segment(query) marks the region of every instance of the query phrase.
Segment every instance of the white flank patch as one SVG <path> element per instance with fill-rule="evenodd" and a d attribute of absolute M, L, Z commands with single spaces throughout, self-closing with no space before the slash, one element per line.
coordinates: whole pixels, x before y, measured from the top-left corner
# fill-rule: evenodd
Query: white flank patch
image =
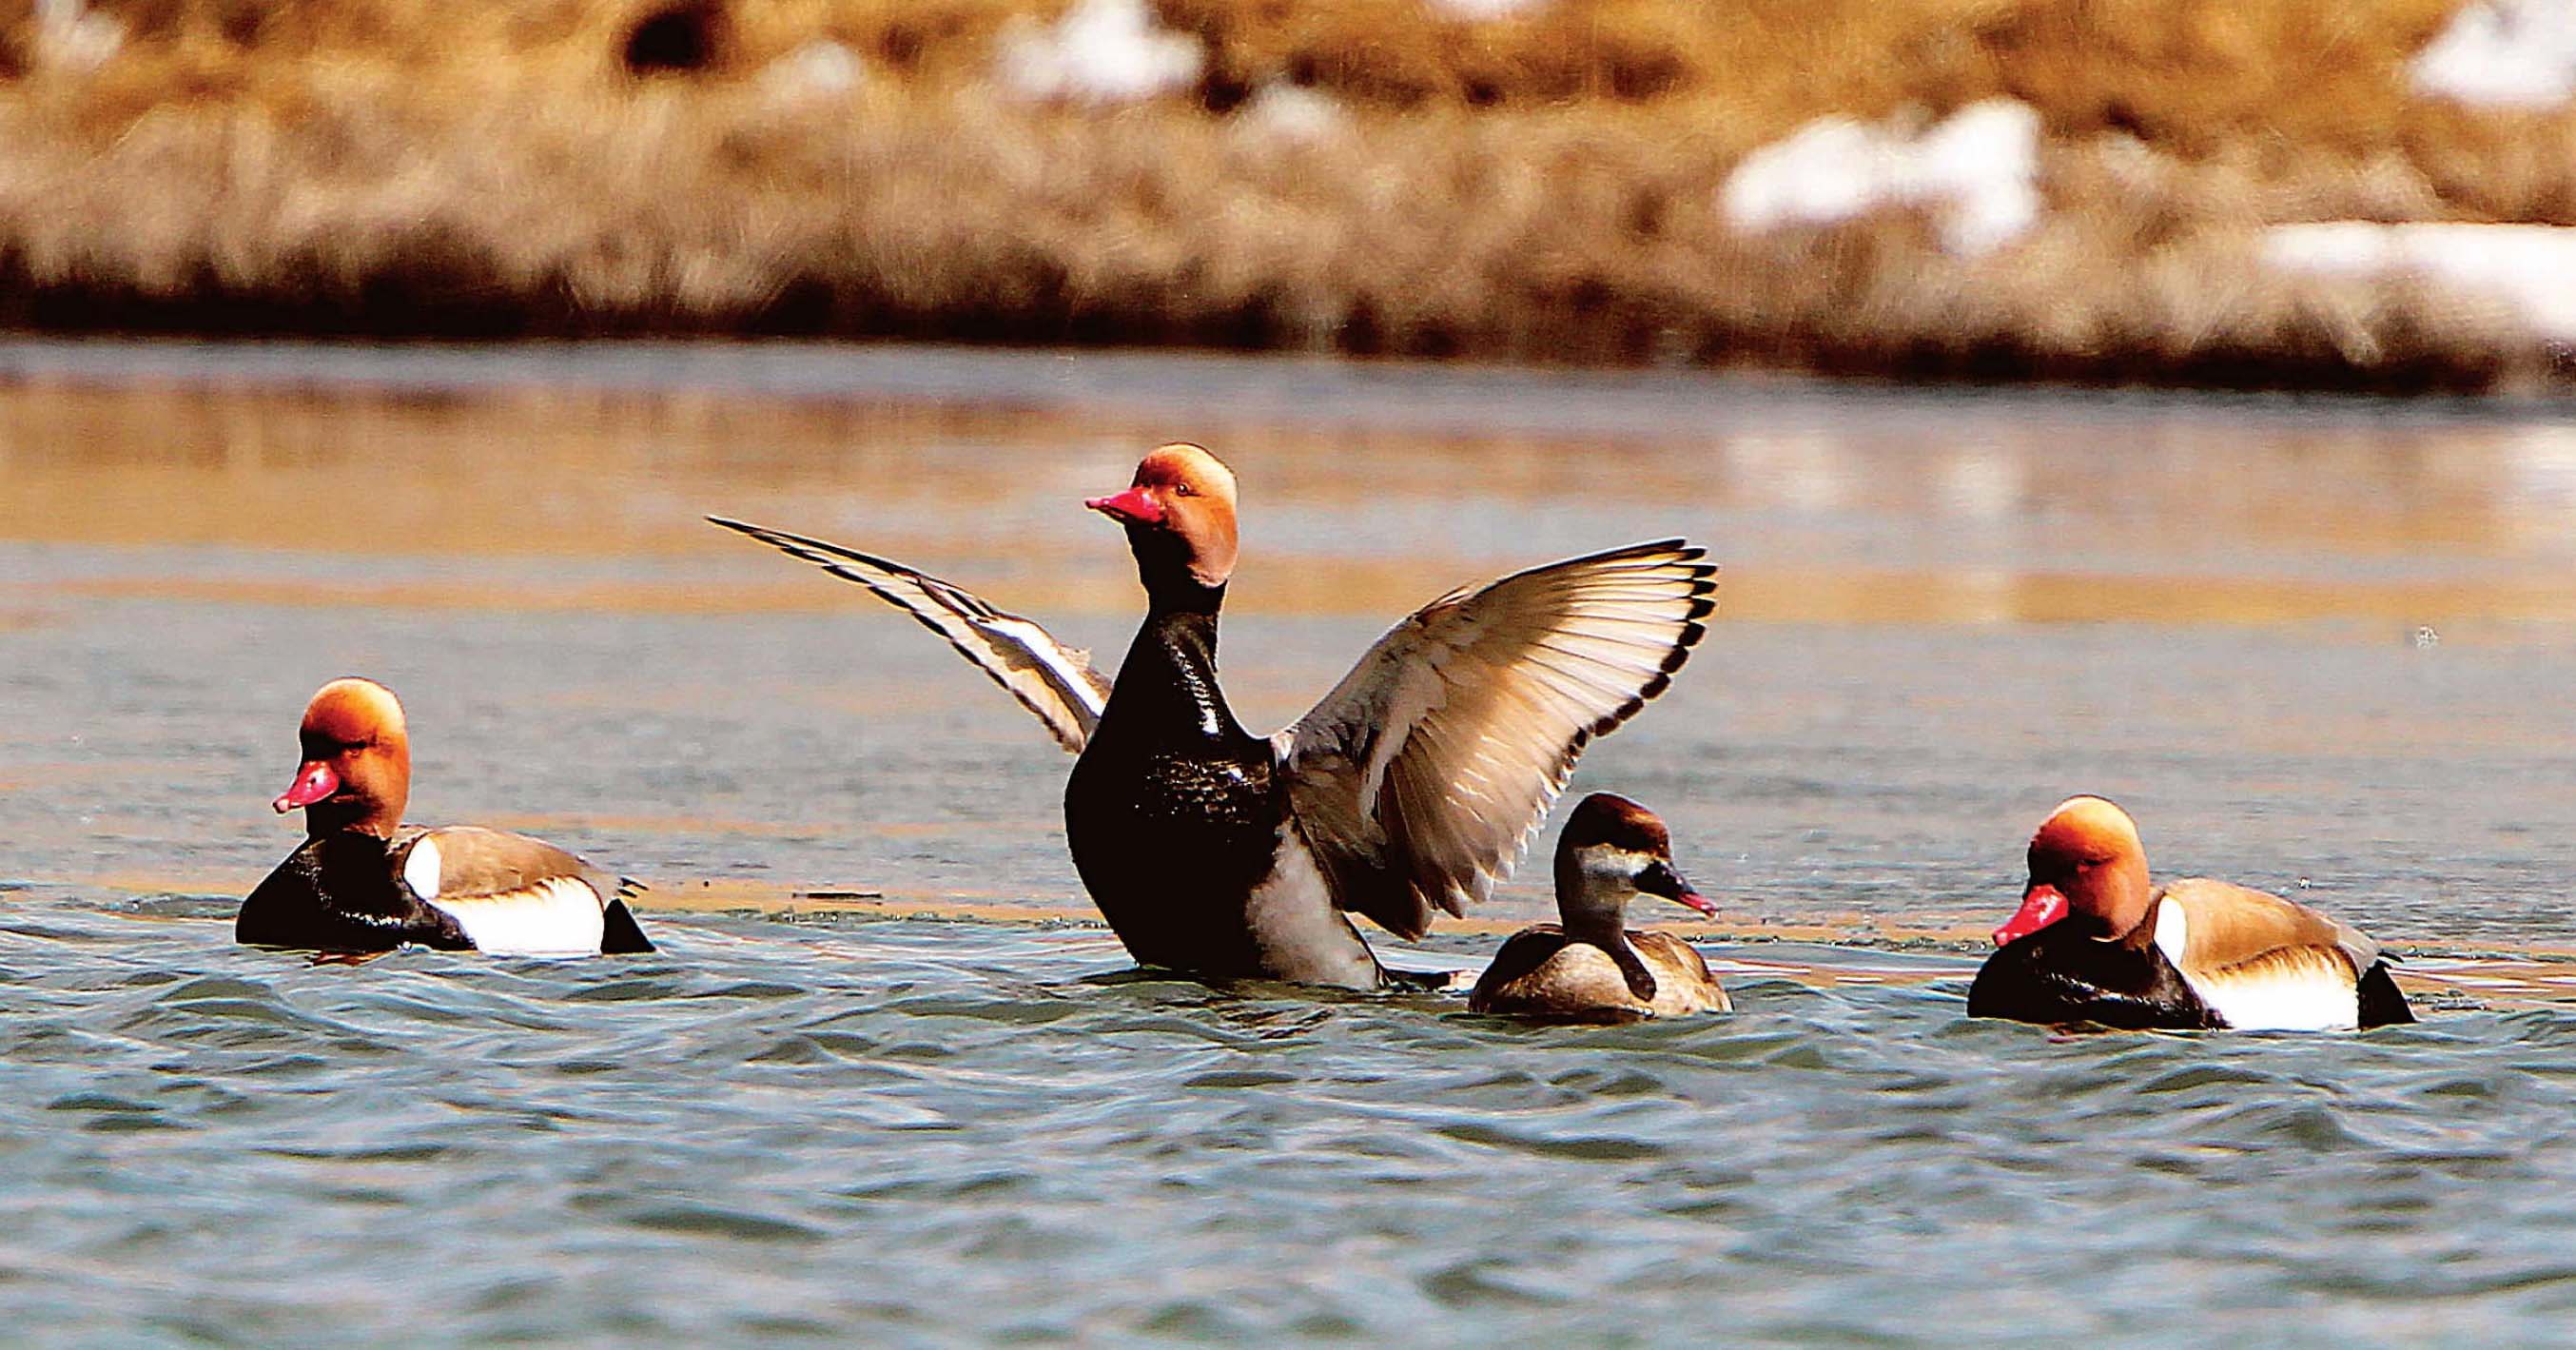
<path fill-rule="evenodd" d="M 2416 90 L 2473 105 L 2536 109 L 2556 108 L 2576 95 L 2576 7 L 2563 0 L 2478 0 L 2461 8 L 2443 33 L 2419 53 L 2409 68 Z"/>
<path fill-rule="evenodd" d="M 2337 970 L 2322 962 L 2289 970 L 2266 970 L 2258 974 L 2220 980 L 2202 980 L 2184 975 L 2193 988 L 2232 1028 L 2243 1030 L 2348 1030 L 2357 1028 L 2358 993 L 2347 975 L 2339 979 Z"/>
<path fill-rule="evenodd" d="M 451 916 L 478 950 L 490 954 L 532 956 L 586 956 L 599 954 L 604 932 L 604 901 L 597 891 L 577 877 L 553 877 L 517 891 L 493 895 L 429 901 L 434 907 Z"/>
<path fill-rule="evenodd" d="M 1051 27 L 1020 18 L 999 34 L 998 74 L 1009 88 L 1026 97 L 1104 103 L 1139 101 L 1197 81 L 1206 58 L 1197 38 L 1158 29 L 1144 0 L 1080 0 Z"/>
<path fill-rule="evenodd" d="M 2262 234 L 2261 249 L 2265 262 L 2290 271 L 2381 280 L 2409 277 L 2453 290 L 2467 303 L 2485 305 L 2523 320 L 2541 337 L 2576 342 L 2576 226 L 2436 223 L 2382 224 L 2352 220 L 2273 226 Z"/>
<path fill-rule="evenodd" d="M 2241 973 L 2211 978 L 2196 976 L 2181 960 L 2188 943 L 2188 920 L 2183 906 L 2169 900 L 2158 903 L 2154 941 L 2193 991 L 2234 1030 L 2345 1030 L 2357 1028 L 2359 993 L 2338 956 L 2318 951 L 2312 960 L 2279 963 L 2261 962 Z"/>
<path fill-rule="evenodd" d="M 1744 158 L 1720 192 L 1720 207 L 1731 227 L 1746 233 L 1764 233 L 1794 225 L 1831 225 L 1897 207 L 1920 207 L 1933 213 L 1945 248 L 1960 255 L 1980 255 L 2013 241 L 2036 223 L 2042 204 L 2036 185 L 2040 126 L 2036 111 L 2013 99 L 1992 99 L 1972 105 L 1917 136 L 1840 117 L 1823 117 Z"/>

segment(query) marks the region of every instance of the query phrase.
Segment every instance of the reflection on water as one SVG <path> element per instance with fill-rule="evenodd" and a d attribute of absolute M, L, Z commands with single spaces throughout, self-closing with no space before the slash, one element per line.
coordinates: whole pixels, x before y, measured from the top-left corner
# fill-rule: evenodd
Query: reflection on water
<path fill-rule="evenodd" d="M 16 359 L 21 379 L 0 389 L 0 538 L 82 543 L 210 545 L 453 566 L 461 557 L 551 559 L 591 580 L 620 561 L 708 558 L 685 587 L 630 587 L 609 602 L 658 607 L 727 603 L 702 587 L 785 592 L 784 580 L 696 522 L 709 509 L 869 540 L 882 550 L 1005 584 L 1026 576 L 1042 601 L 1115 611 L 1126 604 L 1121 561 L 1070 500 L 1121 481 L 1139 445 L 1186 435 L 1213 444 L 1244 474 L 1254 557 L 1238 606 L 1372 610 L 1405 603 L 1445 577 L 1657 531 L 1707 537 L 1730 566 L 1730 613 L 1762 620 L 2020 619 L 2567 618 L 2576 614 L 2576 481 L 2567 426 L 2385 404 L 1850 393 L 1707 380 L 1531 376 L 1508 384 L 1434 369 L 1312 367 L 1310 397 L 1282 395 L 1264 365 L 1161 357 L 1124 387 L 1064 377 L 1064 361 L 997 354 L 934 353 L 837 370 L 823 349 L 720 357 L 716 347 L 667 372 L 694 382 L 640 387 L 609 357 L 574 369 L 610 386 L 535 383 L 543 362 L 455 368 L 395 350 L 319 382 L 222 383 L 223 359 L 175 365 L 150 382 L 111 379 L 113 361 Z M 302 569 L 324 598 L 371 598 L 327 585 L 353 570 L 338 563 Z M 945 401 L 897 394 L 928 383 Z"/>

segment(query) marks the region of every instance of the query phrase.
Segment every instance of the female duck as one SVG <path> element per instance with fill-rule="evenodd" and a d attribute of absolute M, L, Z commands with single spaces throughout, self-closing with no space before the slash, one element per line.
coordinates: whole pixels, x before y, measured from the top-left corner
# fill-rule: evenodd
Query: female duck
<path fill-rule="evenodd" d="M 427 828 L 400 823 L 409 790 L 410 755 L 404 711 L 390 690 L 367 679 L 345 678 L 327 683 L 309 702 L 301 725 L 302 762 L 289 789 L 272 803 L 276 812 L 304 809 L 309 837 L 243 902 L 235 932 L 240 943 L 342 952 L 381 952 L 405 945 L 523 955 L 579 955 L 652 951 L 625 900 L 633 886 L 554 846 L 526 836 L 469 826 Z"/>
<path fill-rule="evenodd" d="M 1625 906 L 1639 894 L 1659 896 L 1711 916 L 1716 907 L 1693 891 L 1671 865 L 1668 830 L 1653 812 L 1625 798 L 1600 792 L 1579 803 L 1561 835 L 1555 858 L 1555 878 L 1562 925 L 1538 924 L 1509 939 L 1471 993 L 1470 1007 L 1476 1011 L 1586 1020 L 1611 1020 L 1731 1011 L 1731 1002 L 1695 948 L 1669 934 L 1624 928 Z"/>
<path fill-rule="evenodd" d="M 2153 888 L 2136 826 L 2124 810 L 2100 797 L 2078 796 L 2060 805 L 2036 833 L 2028 849 L 2029 880 L 2019 910 L 1992 936 L 2000 949 L 1982 967 L 1969 994 L 1969 1015 L 2049 1023 L 2089 1021 L 2122 1028 L 2315 1030 L 2360 1028 L 2415 1020 L 2374 942 L 2339 920 L 2275 895 L 2205 878 L 2188 878 Z"/>

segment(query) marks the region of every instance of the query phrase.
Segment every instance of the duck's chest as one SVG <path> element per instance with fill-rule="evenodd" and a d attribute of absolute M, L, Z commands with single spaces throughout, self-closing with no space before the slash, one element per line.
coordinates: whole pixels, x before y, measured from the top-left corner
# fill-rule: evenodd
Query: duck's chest
<path fill-rule="evenodd" d="M 2155 946 L 2098 941 L 2070 929 L 2053 927 L 1996 951 L 1979 971 L 1969 995 L 1969 1015 L 2046 1023 L 2093 1022 L 2126 1029 L 2216 1029 L 2228 1025 Z"/>
<path fill-rule="evenodd" d="M 1230 859 L 1248 866 L 1253 852 L 1266 867 L 1288 807 L 1274 752 L 1265 741 L 1133 744 L 1117 736 L 1095 739 L 1077 762 L 1066 795 L 1067 825 L 1078 853 L 1090 845 L 1144 848 L 1170 864 L 1205 866 Z"/>
<path fill-rule="evenodd" d="M 354 832 L 330 835 L 308 841 L 249 896 L 237 921 L 238 940 L 259 944 L 348 951 L 384 950 L 407 943 L 457 949 L 470 945 L 451 920 L 421 904 L 402 881 L 395 865 L 395 846 L 382 839 Z"/>

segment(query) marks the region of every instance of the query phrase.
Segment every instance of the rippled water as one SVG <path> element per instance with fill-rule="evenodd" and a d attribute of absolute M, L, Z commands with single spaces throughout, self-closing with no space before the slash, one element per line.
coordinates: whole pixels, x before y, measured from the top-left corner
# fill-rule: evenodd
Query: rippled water
<path fill-rule="evenodd" d="M 1926 984 L 1820 986 L 1737 974 L 1735 1017 L 1609 1029 L 1532 1029 L 1473 1016 L 1438 998 L 1336 999 L 1135 979 L 1099 936 L 990 925 L 664 920 L 656 959 L 547 965 L 406 952 L 353 970 L 228 949 L 214 920 L 133 917 L 20 895 L 0 936 L 1 1304 L 62 1344 L 130 1335 L 205 1343 L 750 1340 L 879 1343 L 1173 1339 L 1961 1345 L 2029 1343 L 2344 1345 L 2462 1334 L 2481 1344 L 2554 1344 L 2575 1309 L 2576 1020 L 2557 1010 L 2463 1014 L 2362 1037 L 2077 1037 L 1961 1018 L 1963 962 Z"/>
<path fill-rule="evenodd" d="M 2559 1343 L 2576 1299 L 2569 1231 L 2576 926 L 2576 432 L 2549 412 L 2369 403 L 1955 395 L 1197 359 L 659 348 L 485 352 L 0 346 L 0 1338 L 57 1343 L 1397 1341 L 1883 1345 Z M 1677 530 L 1707 540 L 1728 569 L 1721 624 L 1665 702 L 1587 756 L 1578 787 L 1630 791 L 1673 820 L 1681 863 L 1726 911 L 1703 945 L 1736 995 L 1735 1017 L 1629 1028 L 1533 1028 L 1469 1016 L 1449 997 L 1349 998 L 1138 979 L 1088 918 L 1056 821 L 1065 759 L 938 644 L 856 593 L 697 523 L 711 509 L 842 537 L 929 565 L 1114 654 L 1134 617 L 1116 537 L 1070 504 L 1173 434 L 1215 443 L 1244 474 L 1249 539 L 1227 632 L 1226 678 L 1254 724 L 1287 721 L 1391 618 L 1459 580 L 1587 547 Z M 2019 846 L 2039 812 L 2081 787 L 2137 807 L 2158 863 L 2295 891 L 2395 941 L 2428 1022 L 2359 1036 L 2062 1036 L 1960 1016 L 1977 935 L 2015 899 Z M 557 964 L 407 953 L 351 968 L 229 946 L 230 904 L 295 838 L 265 807 L 293 766 L 295 710 L 320 680 L 353 669 L 386 677 L 411 704 L 420 773 L 413 815 L 534 829 L 652 882 L 654 958 Z M 1404 960 L 1472 966 L 1547 900 L 1535 874 Z"/>

